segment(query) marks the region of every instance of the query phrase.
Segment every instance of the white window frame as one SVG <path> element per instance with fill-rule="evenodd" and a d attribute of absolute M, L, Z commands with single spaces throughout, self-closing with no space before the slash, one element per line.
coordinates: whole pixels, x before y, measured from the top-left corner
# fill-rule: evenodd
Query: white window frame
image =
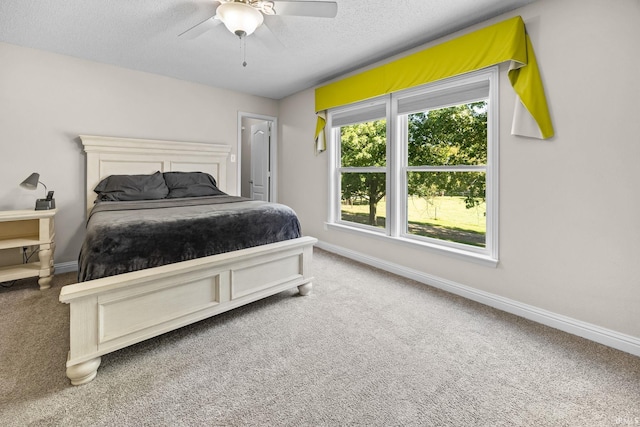
<path fill-rule="evenodd" d="M 499 143 L 498 139 L 499 127 L 499 73 L 497 65 L 485 69 L 370 100 L 328 110 L 326 127 L 328 139 L 329 171 L 329 207 L 327 228 L 351 232 L 410 247 L 424 249 L 493 267 L 498 264 L 499 184 L 498 174 L 499 156 Z M 479 247 L 427 237 L 411 235 L 405 232 L 407 215 L 406 201 L 407 197 L 406 171 L 416 169 L 407 165 L 406 128 L 400 125 L 401 118 L 397 114 L 399 100 L 422 93 L 427 94 L 488 80 L 489 84 L 487 127 L 487 167 L 465 166 L 452 167 L 452 171 L 481 170 L 486 171 L 486 224 L 485 247 Z M 341 201 L 340 176 L 342 172 L 340 154 L 340 133 L 339 128 L 334 129 L 332 125 L 334 115 L 342 115 L 385 102 L 387 115 L 386 204 L 386 225 L 385 229 L 341 220 Z M 443 108 L 450 105 L 442 104 L 434 108 Z"/>
<path fill-rule="evenodd" d="M 381 107 L 386 112 L 387 117 L 379 117 L 371 120 L 376 120 L 383 118 L 387 119 L 386 128 L 387 135 L 386 158 L 386 167 L 342 167 L 341 162 L 341 152 L 339 143 L 340 139 L 340 128 L 333 128 L 327 125 L 326 129 L 330 129 L 330 133 L 329 140 L 333 142 L 334 148 L 332 157 L 335 165 L 333 168 L 333 178 L 331 187 L 336 189 L 337 195 L 341 195 L 341 175 L 343 172 L 352 173 L 385 173 L 386 177 L 386 189 L 388 194 L 389 182 L 389 175 L 390 149 L 388 136 L 390 131 L 390 127 L 388 118 L 388 113 L 390 106 L 390 96 L 384 96 L 363 102 L 352 104 L 344 108 L 334 110 L 330 112 L 328 122 L 334 123 L 334 115 L 343 115 L 362 110 L 369 110 L 377 106 Z M 347 227 L 352 227 L 357 229 L 368 230 L 374 233 L 384 233 L 388 225 L 383 229 L 379 227 L 342 220 L 340 210 L 340 196 L 338 196 L 338 200 L 333 209 L 331 209 L 330 222 L 334 222 Z M 357 117 L 359 119 L 356 123 L 361 123 L 368 120 L 368 118 Z M 389 219 L 389 202 L 387 206 L 386 218 Z"/>

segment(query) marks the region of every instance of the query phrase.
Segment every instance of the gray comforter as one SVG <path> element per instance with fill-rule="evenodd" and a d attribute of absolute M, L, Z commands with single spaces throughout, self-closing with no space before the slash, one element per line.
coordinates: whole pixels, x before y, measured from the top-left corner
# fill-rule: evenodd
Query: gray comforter
<path fill-rule="evenodd" d="M 300 225 L 293 209 L 283 205 L 230 196 L 214 196 L 183 199 L 168 199 L 134 202 L 99 202 L 94 206 L 87 222 L 86 236 L 79 255 L 78 281 L 85 281 L 158 266 L 301 237 Z"/>

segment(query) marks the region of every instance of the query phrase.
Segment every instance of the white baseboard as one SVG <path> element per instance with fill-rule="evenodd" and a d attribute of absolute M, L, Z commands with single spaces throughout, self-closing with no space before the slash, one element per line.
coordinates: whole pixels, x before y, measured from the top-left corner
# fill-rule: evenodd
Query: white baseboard
<path fill-rule="evenodd" d="M 71 262 L 60 263 L 56 263 L 54 267 L 55 267 L 55 272 L 56 274 L 60 274 L 75 271 L 79 270 L 78 269 L 78 263 L 75 261 L 69 261 Z"/>
<path fill-rule="evenodd" d="M 640 338 L 620 333 L 523 303 L 483 291 L 419 271 L 324 242 L 320 241 L 315 245 L 319 248 L 357 261 L 428 285 L 533 321 L 634 355 L 640 356 Z"/>

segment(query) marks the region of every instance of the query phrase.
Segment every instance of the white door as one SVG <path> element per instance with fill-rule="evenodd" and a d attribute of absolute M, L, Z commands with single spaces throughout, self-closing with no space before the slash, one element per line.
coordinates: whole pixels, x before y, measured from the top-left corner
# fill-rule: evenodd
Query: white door
<path fill-rule="evenodd" d="M 269 169 L 270 137 L 270 132 L 269 123 L 265 121 L 251 126 L 251 170 L 250 179 L 251 199 L 258 200 L 269 201 L 269 183 L 270 173 Z"/>

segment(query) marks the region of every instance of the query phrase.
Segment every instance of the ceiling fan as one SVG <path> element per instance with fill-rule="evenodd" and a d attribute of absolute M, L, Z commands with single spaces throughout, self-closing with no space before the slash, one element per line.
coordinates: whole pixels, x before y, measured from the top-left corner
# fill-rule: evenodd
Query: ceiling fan
<path fill-rule="evenodd" d="M 193 39 L 221 23 L 232 33 L 241 38 L 251 35 L 264 21 L 264 16 L 283 15 L 303 16 L 329 18 L 335 17 L 337 13 L 337 3 L 333 1 L 311 1 L 301 0 L 295 1 L 275 0 L 271 1 L 265 0 L 222 0 L 213 2 L 218 4 L 214 16 L 208 18 L 180 34 L 178 37 Z"/>

